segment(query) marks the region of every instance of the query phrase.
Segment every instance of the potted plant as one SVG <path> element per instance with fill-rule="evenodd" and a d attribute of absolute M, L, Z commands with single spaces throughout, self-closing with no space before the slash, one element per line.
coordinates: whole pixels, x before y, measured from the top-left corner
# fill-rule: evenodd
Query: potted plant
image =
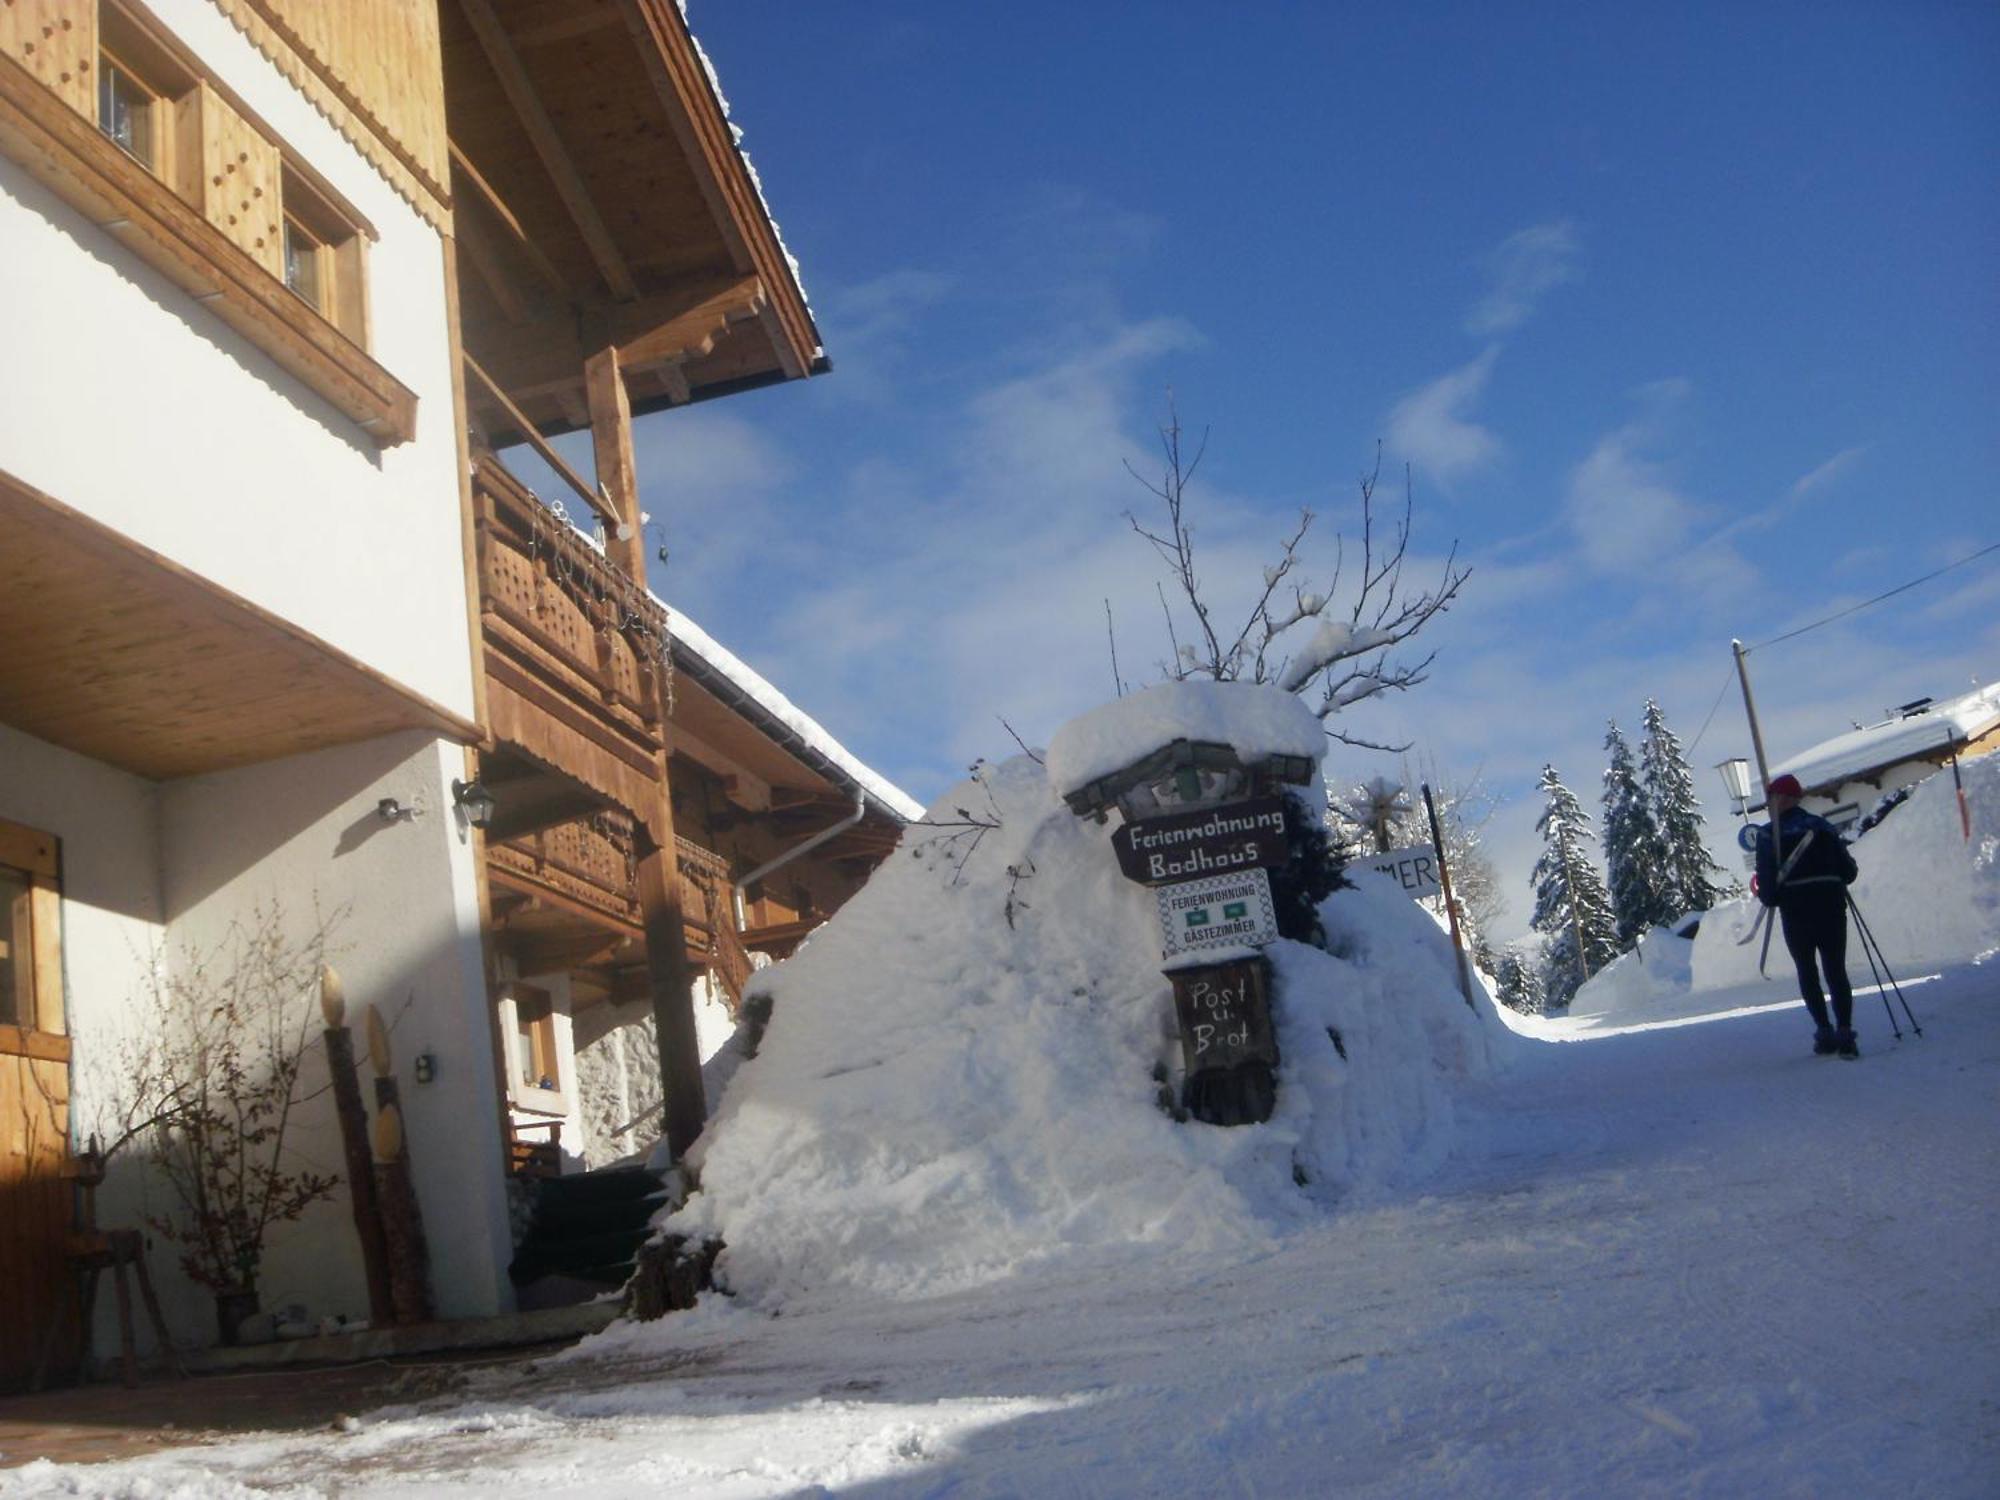
<path fill-rule="evenodd" d="M 224 1344 L 236 1343 L 243 1320 L 258 1312 L 258 1281 L 269 1231 L 332 1194 L 339 1180 L 288 1162 L 285 1142 L 301 1097 L 301 1076 L 317 1013 L 313 999 L 328 946 L 329 924 L 322 919 L 302 938 L 289 937 L 278 906 L 259 906 L 208 952 L 183 954 L 179 963 L 157 956 L 143 1008 L 146 1022 L 125 1058 L 120 1144 L 130 1141 L 166 1182 L 173 1208 L 146 1217 L 151 1229 L 178 1247 L 184 1274 L 215 1293 L 219 1337 Z"/>

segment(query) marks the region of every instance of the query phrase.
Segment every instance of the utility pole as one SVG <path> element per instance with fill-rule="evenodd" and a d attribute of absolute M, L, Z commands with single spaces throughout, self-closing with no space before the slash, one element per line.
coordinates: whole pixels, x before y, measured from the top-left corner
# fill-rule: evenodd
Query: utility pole
<path fill-rule="evenodd" d="M 1783 869 L 1780 821 L 1769 807 L 1770 774 L 1764 743 L 1747 672 L 1746 652 L 1740 639 L 1732 639 L 1732 649 L 1740 683 L 1759 776 L 1759 786 L 1766 789 L 1767 811 L 1773 846 L 1773 870 Z"/>

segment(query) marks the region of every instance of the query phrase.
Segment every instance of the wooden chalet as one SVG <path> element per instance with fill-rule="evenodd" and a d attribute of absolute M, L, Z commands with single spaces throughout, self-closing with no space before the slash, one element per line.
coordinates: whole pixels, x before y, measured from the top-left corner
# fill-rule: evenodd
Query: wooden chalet
<path fill-rule="evenodd" d="M 455 0 L 440 11 L 457 245 L 488 745 L 478 752 L 478 777 L 497 805 L 483 844 L 494 940 L 505 974 L 570 976 L 572 1012 L 647 999 L 658 1026 L 668 1136 L 677 1152 L 692 1142 L 705 1117 L 688 987 L 704 968 L 734 1005 L 757 950 L 781 957 L 895 844 L 902 818 L 802 741 L 712 662 L 675 642 L 672 620 L 644 585 L 650 553 L 631 433 L 636 415 L 824 370 L 826 361 L 800 288 L 677 8 L 670 0 L 587 0 L 552 11 L 529 0 Z M 534 450 L 562 485 L 555 511 L 508 470 L 501 452 L 517 444 Z M 745 892 L 736 878 L 831 830 L 806 863 Z M 579 428 L 591 432 L 595 475 L 579 475 L 546 441 Z M 565 516 L 597 528 L 587 538 Z"/>
<path fill-rule="evenodd" d="M 561 1074 L 607 1030 L 656 1023 L 658 1069 L 646 1081 L 677 1153 L 705 1119 L 695 997 L 733 1008 L 759 955 L 785 955 L 888 853 L 913 808 L 747 669 L 654 598 L 632 430 L 636 417 L 826 370 L 818 332 L 700 52 L 673 0 L 0 0 L 0 322 L 22 379 L 0 406 L 0 1390 L 80 1347 L 58 1315 L 76 1266 L 72 1190 L 86 1125 L 112 1102 L 147 952 L 197 951 L 277 892 L 349 913 L 346 989 L 359 1003 L 400 1007 L 401 1099 L 442 1316 L 504 1311 L 518 1226 L 510 1170 L 575 1166 L 580 1099 Z M 331 1311 L 366 1306 L 352 1228 L 324 1218 L 286 1227 L 269 1248 L 268 1275 L 316 1285 Z M 200 1330 L 203 1289 L 154 1258 L 168 1323 Z M 109 1224 L 156 1211 L 127 1161 L 97 1198 Z M 298 1123 L 320 1160 L 339 1153 L 329 1107 Z M 588 474 L 548 441 L 588 431 Z"/>

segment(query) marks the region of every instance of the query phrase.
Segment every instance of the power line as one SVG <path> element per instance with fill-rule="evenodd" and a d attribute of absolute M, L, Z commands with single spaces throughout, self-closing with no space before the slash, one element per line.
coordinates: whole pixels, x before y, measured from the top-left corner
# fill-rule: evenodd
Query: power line
<path fill-rule="evenodd" d="M 1725 678 L 1700 728 L 1686 747 L 1690 755 L 1699 744 L 1713 720 L 1735 677 L 1733 668 Z"/>
<path fill-rule="evenodd" d="M 1866 609 L 1995 551 L 2000 551 L 2000 543 L 1993 543 L 1921 577 L 1909 581 L 1874 597 L 1791 631 L 1745 648 L 1746 654 L 1796 637 Z"/>

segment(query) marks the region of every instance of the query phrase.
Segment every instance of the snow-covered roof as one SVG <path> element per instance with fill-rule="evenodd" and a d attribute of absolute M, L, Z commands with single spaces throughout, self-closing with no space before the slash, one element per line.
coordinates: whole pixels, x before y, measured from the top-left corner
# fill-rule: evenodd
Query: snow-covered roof
<path fill-rule="evenodd" d="M 1120 698 L 1069 721 L 1054 734 L 1046 755 L 1047 774 L 1057 793 L 1065 797 L 1106 776 L 1119 772 L 1178 740 L 1229 745 L 1246 766 L 1278 755 L 1320 760 L 1327 740 L 1319 719 L 1296 696 L 1272 685 L 1190 679 L 1160 684 Z"/>
<path fill-rule="evenodd" d="M 734 689 L 733 706 L 748 710 L 754 722 L 792 749 L 837 783 L 843 783 L 873 799 L 882 809 L 907 822 L 922 818 L 925 808 L 849 752 L 835 737 L 747 664 L 713 639 L 684 613 L 653 596 L 668 611 L 674 647 Z"/>
<path fill-rule="evenodd" d="M 2000 724 L 2000 682 L 1881 723 L 1848 731 L 1773 766 L 1771 775 L 1793 774 L 1808 790 L 1830 788 L 1888 767 L 1968 742 Z"/>

